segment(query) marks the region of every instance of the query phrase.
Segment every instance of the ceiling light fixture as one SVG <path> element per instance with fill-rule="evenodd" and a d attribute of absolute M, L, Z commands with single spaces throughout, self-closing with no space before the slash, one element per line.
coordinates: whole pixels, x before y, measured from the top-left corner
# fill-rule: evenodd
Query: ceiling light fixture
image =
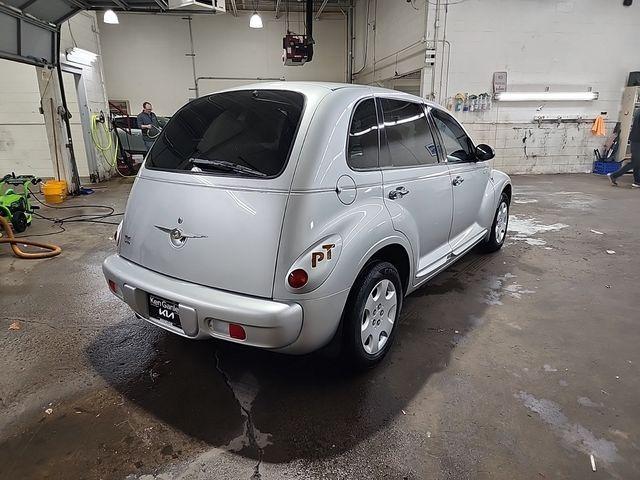
<path fill-rule="evenodd" d="M 109 9 L 105 11 L 103 16 L 103 20 L 105 24 L 119 24 L 119 20 L 117 14 L 111 9 Z"/>
<path fill-rule="evenodd" d="M 257 11 L 254 11 L 254 12 L 250 18 L 249 26 L 252 28 L 258 29 L 263 28 L 263 24 L 261 16 L 259 15 Z"/>
<path fill-rule="evenodd" d="M 77 47 L 74 47 L 65 51 L 67 61 L 84 65 L 90 66 L 97 58 L 97 54 Z"/>
<path fill-rule="evenodd" d="M 495 94 L 496 100 L 501 101 L 513 102 L 522 101 L 592 101 L 598 99 L 598 92 L 587 91 L 585 92 L 556 92 L 546 91 L 544 92 L 500 92 Z"/>

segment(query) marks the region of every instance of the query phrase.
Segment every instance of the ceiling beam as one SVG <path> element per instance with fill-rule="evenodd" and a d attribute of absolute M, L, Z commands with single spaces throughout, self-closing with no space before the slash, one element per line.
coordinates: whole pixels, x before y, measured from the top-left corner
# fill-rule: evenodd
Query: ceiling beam
<path fill-rule="evenodd" d="M 319 8 L 315 17 L 315 18 L 317 21 L 320 17 L 326 6 L 328 2 L 328 0 L 324 0 L 320 7 Z"/>
<path fill-rule="evenodd" d="M 77 13 L 83 10 L 82 8 L 74 8 L 76 9 L 70 11 L 66 14 L 59 18 L 54 21 L 53 23 L 57 25 L 60 25 L 71 18 L 72 17 Z"/>
<path fill-rule="evenodd" d="M 238 16 L 238 12 L 236 2 L 236 0 L 230 0 L 231 7 L 232 11 L 232 14 L 236 17 Z"/>
<path fill-rule="evenodd" d="M 64 2 L 65 3 L 71 6 L 78 7 L 83 9 L 87 9 L 87 10 L 91 8 L 85 1 L 77 0 L 63 0 Z"/>
<path fill-rule="evenodd" d="M 38 0 L 29 0 L 17 7 L 18 8 L 23 11 L 27 8 L 29 7 L 37 1 Z"/>
<path fill-rule="evenodd" d="M 155 0 L 155 2 L 163 11 L 168 9 L 168 4 L 163 0 Z"/>
<path fill-rule="evenodd" d="M 130 7 L 125 1 L 121 0 L 111 0 L 112 2 L 121 8 L 125 10 L 129 10 L 130 8 Z"/>

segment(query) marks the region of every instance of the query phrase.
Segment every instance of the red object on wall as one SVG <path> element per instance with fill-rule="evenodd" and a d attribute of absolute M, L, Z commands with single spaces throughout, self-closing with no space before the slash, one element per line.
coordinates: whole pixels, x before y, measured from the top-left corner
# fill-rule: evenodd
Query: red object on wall
<path fill-rule="evenodd" d="M 307 35 L 301 35 L 287 34 L 283 39 L 283 64 L 289 66 L 300 66 L 310 60 L 310 52 L 312 52 L 312 47 L 307 42 Z"/>

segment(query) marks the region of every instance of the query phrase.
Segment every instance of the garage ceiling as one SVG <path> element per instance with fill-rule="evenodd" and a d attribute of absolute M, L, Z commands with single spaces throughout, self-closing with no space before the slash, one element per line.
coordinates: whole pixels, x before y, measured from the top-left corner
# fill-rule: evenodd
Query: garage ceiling
<path fill-rule="evenodd" d="M 154 13 L 170 12 L 167 0 L 100 0 L 96 1 L 86 0 L 77 0 L 73 3 L 84 4 L 86 9 L 99 10 L 105 10 L 109 8 L 118 11 L 122 11 Z M 272 11 L 280 13 L 284 11 L 286 3 L 290 11 L 300 11 L 304 9 L 305 1 L 295 0 L 251 0 L 227 0 L 226 5 L 227 11 L 235 15 L 239 11 L 252 11 L 255 9 L 262 11 Z M 317 13 L 341 12 L 351 3 L 350 0 L 314 0 L 314 11 Z M 202 10 L 191 12 L 203 14 Z M 184 13 L 185 9 L 180 11 Z"/>
<path fill-rule="evenodd" d="M 167 0 L 0 0 L 0 57 L 40 66 L 54 64 L 56 60 L 56 46 L 58 39 L 60 24 L 81 10 L 92 10 L 103 11 L 109 9 L 134 13 L 214 14 L 212 12 L 197 10 L 169 10 Z M 227 0 L 226 7 L 230 14 L 237 16 L 239 11 L 273 11 L 276 18 L 281 16 L 284 11 L 302 11 L 306 2 L 298 0 Z M 351 4 L 351 0 L 314 0 L 315 17 L 319 18 L 324 13 L 344 12 Z"/>
<path fill-rule="evenodd" d="M 54 25 L 59 25 L 80 10 L 92 10 L 103 11 L 109 9 L 137 13 L 181 13 L 212 14 L 212 12 L 200 10 L 169 10 L 167 0 L 30 0 L 0 0 L 0 11 L 12 11 L 30 18 Z M 304 9 L 305 2 L 298 0 L 227 0 L 227 12 L 234 14 L 239 11 L 252 11 L 256 9 L 262 11 L 273 11 L 279 14 L 288 7 L 289 11 L 300 11 Z M 351 0 L 314 0 L 314 10 L 315 14 L 343 12 L 351 4 Z"/>

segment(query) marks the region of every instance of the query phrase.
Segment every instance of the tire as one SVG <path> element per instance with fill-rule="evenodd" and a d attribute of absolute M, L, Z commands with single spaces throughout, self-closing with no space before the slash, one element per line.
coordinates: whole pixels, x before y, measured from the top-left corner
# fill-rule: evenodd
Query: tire
<path fill-rule="evenodd" d="M 25 231 L 28 225 L 28 220 L 26 214 L 22 211 L 18 211 L 13 214 L 12 219 L 12 223 L 13 229 L 15 233 L 21 233 Z"/>
<path fill-rule="evenodd" d="M 399 274 L 395 266 L 387 262 L 377 261 L 367 265 L 360 274 L 353 286 L 343 316 L 343 326 L 345 345 L 344 352 L 348 357 L 352 366 L 358 370 L 369 369 L 382 360 L 391 347 L 396 332 L 403 299 L 402 285 Z"/>
<path fill-rule="evenodd" d="M 504 243 L 508 229 L 509 213 L 509 197 L 503 192 L 497 207 L 491 229 L 490 238 L 481 244 L 481 250 L 487 253 L 495 252 L 501 249 Z"/>

